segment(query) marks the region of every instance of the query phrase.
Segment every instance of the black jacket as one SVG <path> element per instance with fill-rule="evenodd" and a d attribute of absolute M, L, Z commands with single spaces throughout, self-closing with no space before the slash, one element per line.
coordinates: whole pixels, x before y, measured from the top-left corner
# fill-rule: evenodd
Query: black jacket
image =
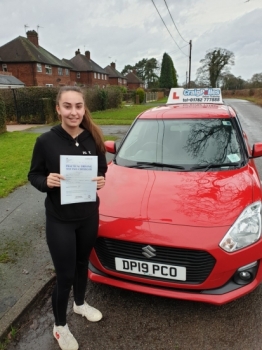
<path fill-rule="evenodd" d="M 107 162 L 104 154 L 98 153 L 95 142 L 90 132 L 85 129 L 78 137 L 79 146 L 75 146 L 75 140 L 59 125 L 52 128 L 50 131 L 43 134 L 37 138 L 33 152 L 30 170 L 28 174 L 28 179 L 32 185 L 42 192 L 47 192 L 47 196 L 45 201 L 46 213 L 47 215 L 51 215 L 61 220 L 68 221 L 80 220 L 86 218 L 98 209 L 99 203 L 98 195 L 96 202 L 90 202 L 61 205 L 60 202 L 60 188 L 56 187 L 51 189 L 47 186 L 47 176 L 51 173 L 60 173 L 60 155 L 98 155 L 98 176 L 105 176 L 107 169 Z"/>

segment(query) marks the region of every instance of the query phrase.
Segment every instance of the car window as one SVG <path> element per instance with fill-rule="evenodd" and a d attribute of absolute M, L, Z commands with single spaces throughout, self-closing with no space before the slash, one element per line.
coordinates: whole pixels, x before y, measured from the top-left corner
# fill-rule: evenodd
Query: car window
<path fill-rule="evenodd" d="M 126 138 L 117 156 L 117 163 L 124 165 L 129 165 L 133 162 L 140 162 L 144 161 L 151 162 L 162 162 L 168 164 L 174 164 L 186 167 L 209 164 L 234 163 L 242 161 L 241 147 L 236 136 L 236 131 L 231 119 L 178 119 L 174 120 L 170 119 L 162 120 L 137 120 L 137 121 Z"/>

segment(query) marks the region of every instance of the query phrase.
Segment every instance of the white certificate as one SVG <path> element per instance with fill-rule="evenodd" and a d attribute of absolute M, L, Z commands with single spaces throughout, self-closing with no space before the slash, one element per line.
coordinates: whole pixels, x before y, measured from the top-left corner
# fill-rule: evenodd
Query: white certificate
<path fill-rule="evenodd" d="M 61 205 L 66 204 L 86 202 L 92 202 L 96 201 L 97 182 L 91 180 L 95 177 L 97 177 L 98 164 L 97 160 L 97 156 L 76 156 L 60 155 L 60 173 L 65 179 L 60 181 L 61 187 Z"/>

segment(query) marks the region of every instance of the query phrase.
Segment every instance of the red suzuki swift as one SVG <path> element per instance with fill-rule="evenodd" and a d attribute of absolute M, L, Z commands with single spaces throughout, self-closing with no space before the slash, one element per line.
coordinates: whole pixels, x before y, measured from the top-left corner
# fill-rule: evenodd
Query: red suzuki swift
<path fill-rule="evenodd" d="M 262 156 L 262 143 L 256 143 L 250 148 L 235 111 L 223 103 L 220 89 L 172 89 L 166 105 L 145 111 L 137 117 L 117 150 L 113 141 L 106 141 L 107 151 L 116 154 L 109 165 L 106 186 L 98 192 L 101 199 L 99 236 L 90 258 L 89 271 L 89 278 L 94 281 L 139 292 L 161 296 L 219 304 L 229 302 L 250 292 L 258 286 L 262 278 L 261 201 L 261 183 L 253 158 Z"/>

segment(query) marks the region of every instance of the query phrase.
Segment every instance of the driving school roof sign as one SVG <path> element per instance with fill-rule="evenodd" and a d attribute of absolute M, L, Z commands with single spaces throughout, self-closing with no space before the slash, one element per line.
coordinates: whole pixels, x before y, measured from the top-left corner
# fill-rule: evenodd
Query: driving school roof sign
<path fill-rule="evenodd" d="M 198 88 L 192 89 L 176 88 L 172 88 L 170 91 L 169 98 L 168 96 L 167 104 L 183 104 L 194 103 L 217 104 L 221 104 L 223 103 L 222 99 L 221 90 L 220 88 Z"/>

